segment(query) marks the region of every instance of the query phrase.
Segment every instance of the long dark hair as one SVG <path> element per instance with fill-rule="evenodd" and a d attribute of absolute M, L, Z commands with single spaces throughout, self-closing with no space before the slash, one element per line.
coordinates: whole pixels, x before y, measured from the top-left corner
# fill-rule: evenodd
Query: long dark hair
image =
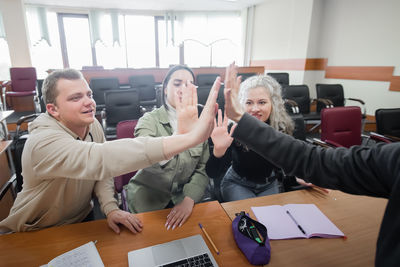
<path fill-rule="evenodd" d="M 192 75 L 193 79 L 194 82 L 195 80 L 195 76 L 192 70 L 188 67 L 184 65 L 176 65 L 172 67 L 171 67 L 167 73 L 163 81 L 162 94 L 162 103 L 167 110 L 168 110 L 168 107 L 166 103 L 165 96 L 165 88 L 166 88 L 171 77 L 173 73 L 179 70 L 187 70 Z"/>

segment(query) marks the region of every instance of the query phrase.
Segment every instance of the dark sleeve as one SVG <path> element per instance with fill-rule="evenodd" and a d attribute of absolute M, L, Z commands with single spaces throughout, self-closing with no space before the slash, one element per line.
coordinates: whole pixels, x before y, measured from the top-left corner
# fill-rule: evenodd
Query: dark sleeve
<path fill-rule="evenodd" d="M 297 140 L 289 136 L 275 130 L 266 124 L 261 122 L 246 113 L 239 122 L 233 134 L 234 138 L 246 144 L 253 150 L 277 166 L 285 170 L 287 174 L 301 177 L 317 185 L 329 188 L 342 190 L 342 191 L 354 194 L 362 194 L 388 198 L 395 182 L 397 173 L 400 171 L 400 143 L 387 144 L 383 144 L 370 147 L 354 146 L 350 149 L 342 148 L 329 148 L 327 149 L 309 144 L 303 141 Z"/>
<path fill-rule="evenodd" d="M 206 164 L 206 172 L 209 177 L 213 178 L 217 178 L 224 174 L 230 165 L 231 165 L 232 159 L 231 153 L 232 145 L 228 148 L 224 155 L 220 158 L 216 158 L 213 153 L 213 148 L 214 146 L 212 142 L 211 138 L 209 138 L 209 142 L 210 156 Z"/>

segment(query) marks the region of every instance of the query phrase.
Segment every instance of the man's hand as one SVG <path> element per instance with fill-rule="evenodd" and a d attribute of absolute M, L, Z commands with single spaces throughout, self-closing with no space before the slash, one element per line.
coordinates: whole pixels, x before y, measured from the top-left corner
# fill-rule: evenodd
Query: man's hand
<path fill-rule="evenodd" d="M 109 227 L 113 230 L 118 234 L 120 233 L 120 229 L 118 225 L 119 224 L 121 224 L 128 228 L 131 232 L 136 233 L 134 234 L 141 232 L 142 230 L 143 225 L 139 218 L 138 218 L 133 214 L 125 211 L 119 210 L 112 210 L 107 216 L 107 220 Z"/>
<path fill-rule="evenodd" d="M 175 100 L 177 116 L 177 133 L 182 134 L 186 133 L 193 129 L 195 124 L 198 122 L 198 113 L 197 102 L 198 102 L 196 86 L 190 82 L 187 82 L 187 84 L 183 86 L 181 95 L 175 94 Z"/>
<path fill-rule="evenodd" d="M 301 185 L 304 186 L 311 187 L 315 189 L 318 189 L 322 191 L 327 194 L 331 191 L 328 189 L 317 186 L 300 178 L 296 177 L 296 182 Z"/>
<path fill-rule="evenodd" d="M 168 214 L 167 219 L 165 226 L 168 231 L 172 226 L 172 230 L 176 228 L 177 226 L 181 227 L 186 221 L 191 214 L 194 204 L 194 200 L 193 200 L 189 197 L 186 196 L 182 202 L 178 204 L 173 208 L 172 208 L 170 213 Z"/>
<path fill-rule="evenodd" d="M 214 146 L 214 148 L 213 153 L 215 157 L 219 158 L 223 156 L 233 141 L 232 134 L 236 125 L 234 125 L 231 129 L 229 134 L 228 131 L 228 119 L 226 114 L 225 112 L 223 120 L 222 118 L 222 112 L 219 108 L 218 113 L 218 123 L 216 119 L 215 118 L 214 124 L 215 124 L 213 132 L 212 131 L 211 136 Z"/>
<path fill-rule="evenodd" d="M 225 111 L 228 117 L 232 120 L 236 122 L 240 120 L 244 113 L 243 109 L 239 101 L 238 96 L 241 81 L 241 77 L 237 77 L 237 68 L 233 63 L 226 67 L 224 97 L 225 95 Z"/>

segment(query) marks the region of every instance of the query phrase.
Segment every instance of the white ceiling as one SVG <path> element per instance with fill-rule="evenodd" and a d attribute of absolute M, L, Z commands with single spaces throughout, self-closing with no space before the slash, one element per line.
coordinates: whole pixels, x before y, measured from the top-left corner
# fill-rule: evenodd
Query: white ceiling
<path fill-rule="evenodd" d="M 265 1 L 266 0 L 25 0 L 25 3 L 58 7 L 90 8 L 115 9 L 120 9 L 124 10 L 128 9 L 135 10 L 162 10 L 185 11 L 209 11 L 232 10 L 241 10 L 249 6 L 255 5 Z"/>

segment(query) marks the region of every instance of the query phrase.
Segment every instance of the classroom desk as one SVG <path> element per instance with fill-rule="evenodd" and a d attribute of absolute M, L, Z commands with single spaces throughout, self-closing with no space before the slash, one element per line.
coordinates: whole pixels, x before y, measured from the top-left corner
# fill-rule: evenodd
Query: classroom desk
<path fill-rule="evenodd" d="M 6 120 L 14 111 L 12 110 L 8 110 L 6 111 L 0 111 L 0 123 L 2 127 L 5 137 L 6 140 L 8 140 L 8 132 Z"/>
<path fill-rule="evenodd" d="M 251 210 L 251 206 L 281 205 L 288 204 L 305 204 L 314 203 L 347 237 L 346 241 L 342 238 L 328 239 L 322 238 L 280 240 L 271 240 L 271 260 L 267 267 L 282 266 L 305 266 L 309 267 L 316 266 L 374 266 L 377 237 L 387 200 L 378 198 L 350 195 L 339 191 L 333 190 L 327 195 L 313 189 L 306 189 L 285 193 L 231 202 L 221 204 L 230 218 L 233 219 L 236 212 L 244 211 L 249 212 L 251 217 L 255 218 L 254 214 Z"/>
<path fill-rule="evenodd" d="M 231 227 L 231 222 L 222 207 L 217 201 L 196 204 L 190 219 L 180 228 L 167 231 L 164 226 L 169 209 L 137 214 L 144 224 L 143 231 L 139 234 L 134 235 L 124 228 L 119 235 L 114 233 L 108 226 L 106 221 L 102 220 L 50 228 L 38 231 L 12 234 L 0 236 L 0 266 L 38 266 L 45 264 L 53 258 L 63 253 L 93 240 L 98 240 L 96 246 L 105 266 L 128 266 L 128 251 L 197 234 L 201 234 L 217 262 L 221 266 L 251 266 L 238 248 L 233 238 Z M 198 226 L 198 222 L 202 223 L 220 252 L 217 256 L 211 245 Z"/>

